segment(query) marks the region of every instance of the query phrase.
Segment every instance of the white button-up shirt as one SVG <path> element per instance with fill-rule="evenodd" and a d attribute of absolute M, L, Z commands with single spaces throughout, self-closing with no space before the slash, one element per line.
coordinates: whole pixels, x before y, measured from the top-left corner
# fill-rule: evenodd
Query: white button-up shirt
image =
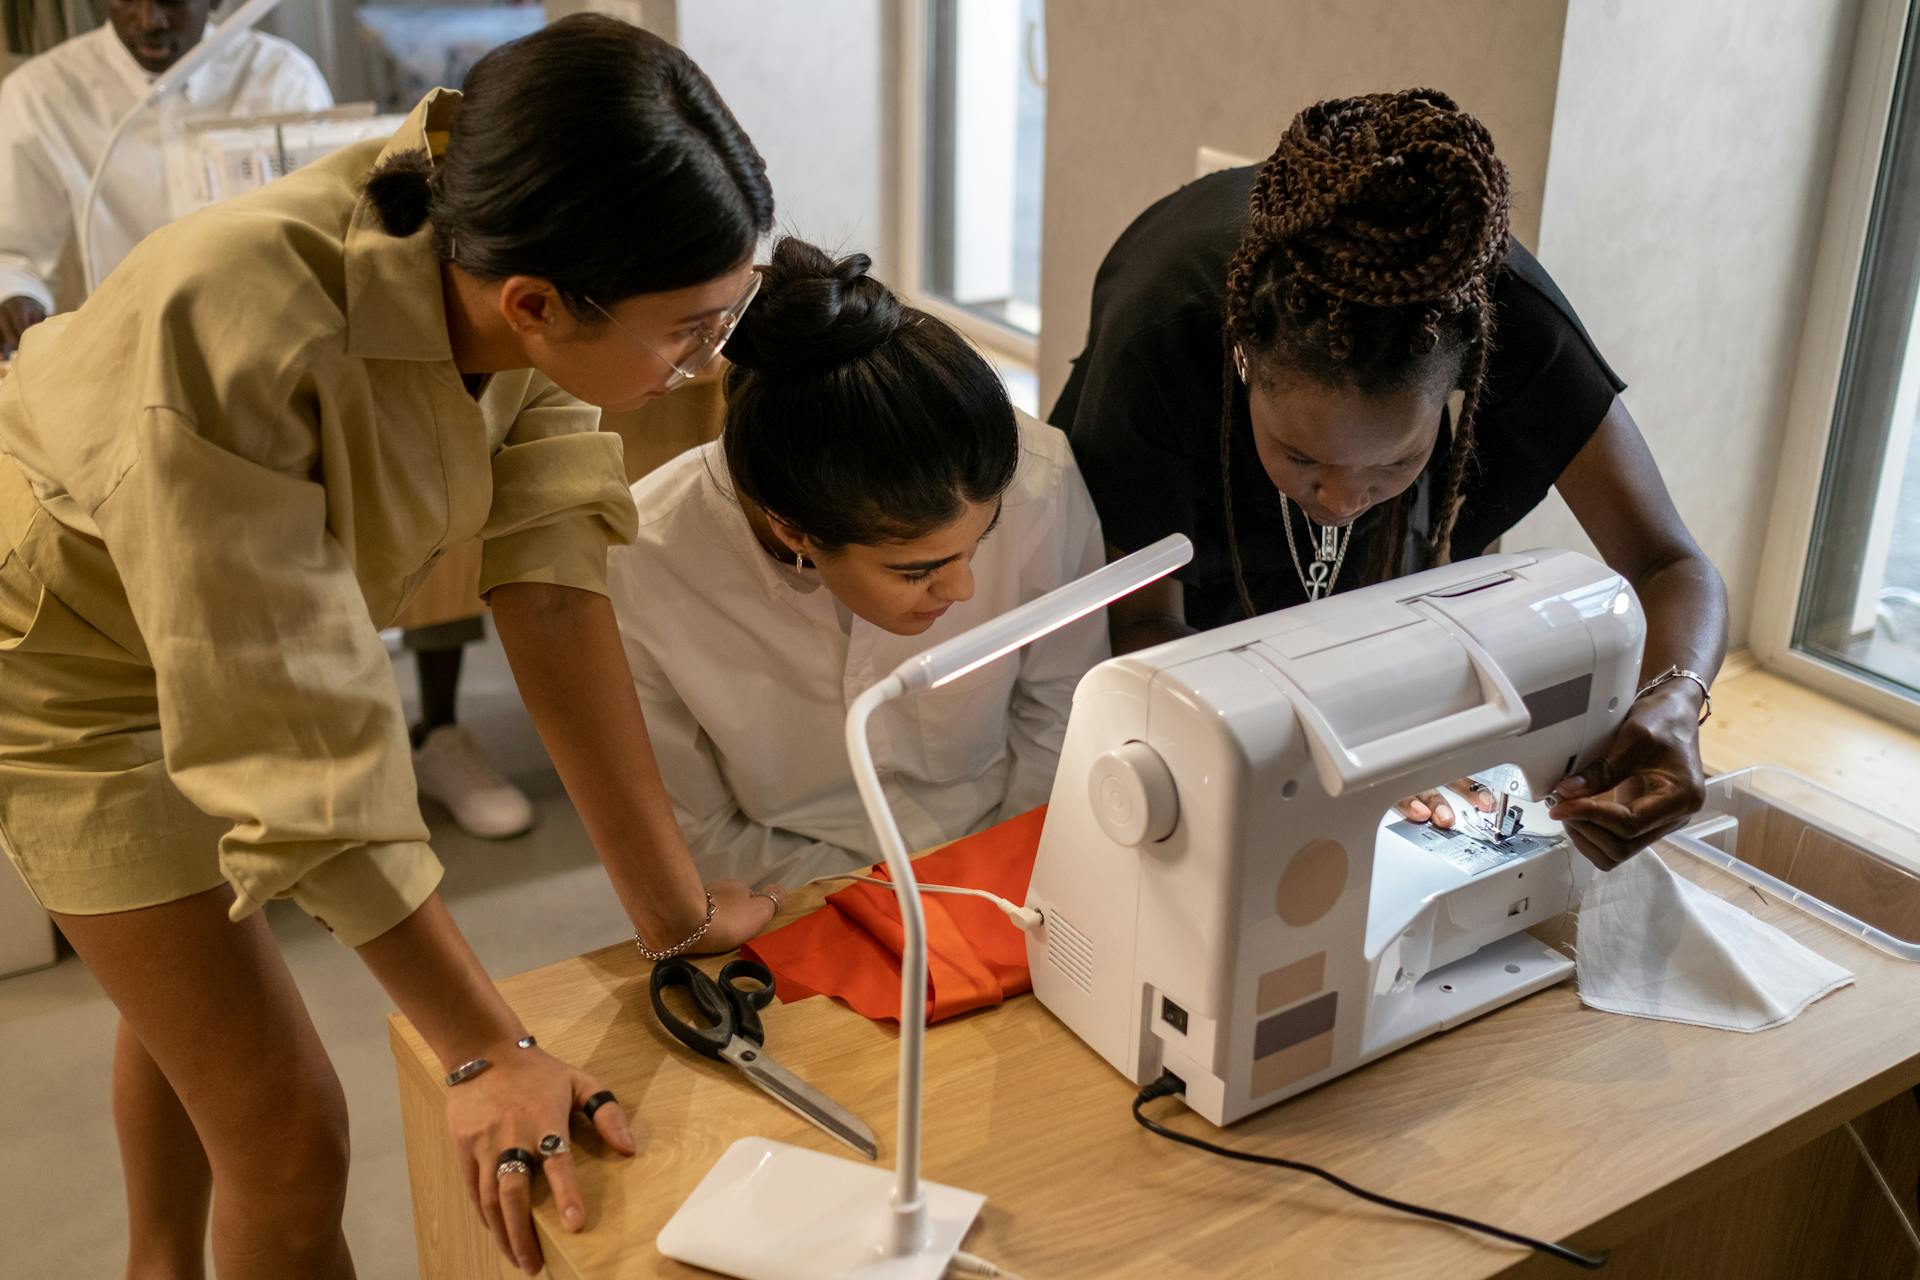
<path fill-rule="evenodd" d="M 92 171 L 116 123 L 146 92 L 154 77 L 140 68 L 108 24 L 30 59 L 0 82 L 0 299 L 29 296 L 51 312 L 78 306 L 80 296 L 56 297 L 51 281 L 66 255 L 76 252 L 76 233 Z M 248 30 L 186 80 L 182 88 L 133 123 L 114 150 L 95 207 L 93 248 L 97 275 L 102 279 L 136 243 L 171 218 L 163 140 L 170 128 L 187 119 L 210 116 L 243 117 L 323 110 L 333 105 L 331 92 L 315 63 L 289 42 Z"/>
<path fill-rule="evenodd" d="M 632 487 L 642 524 L 634 544 L 611 551 L 609 587 L 659 766 L 694 857 L 706 877 L 797 883 L 812 876 L 873 863 L 882 856 L 855 787 L 843 742 L 846 713 L 854 698 L 915 654 L 1100 566 L 1105 556 L 1099 521 L 1063 434 L 1020 415 L 1022 459 L 994 532 L 980 544 L 971 563 L 976 592 L 919 636 L 897 636 L 849 614 L 813 574 L 775 561 L 758 542 L 734 496 L 722 449 L 716 443 L 683 455 Z M 908 847 L 924 848 L 968 834 L 1048 801 L 1074 690 L 1081 676 L 1111 652 L 1103 611 L 937 690 L 919 692 L 883 706 L 871 725 L 876 761 Z"/>

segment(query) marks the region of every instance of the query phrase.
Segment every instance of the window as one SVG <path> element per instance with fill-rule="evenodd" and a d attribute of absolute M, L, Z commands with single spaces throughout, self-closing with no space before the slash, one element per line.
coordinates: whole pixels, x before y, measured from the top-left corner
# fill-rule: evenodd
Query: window
<path fill-rule="evenodd" d="M 908 6 L 903 31 L 904 104 L 902 230 L 905 284 L 918 301 L 990 348 L 1031 362 L 1040 325 L 1040 257 L 1045 113 L 1043 0 L 921 0 Z"/>
<path fill-rule="evenodd" d="M 1871 0 L 1863 16 L 1854 80 L 1842 128 L 1826 234 L 1810 304 L 1783 470 L 1755 625 L 1754 648 L 1767 664 L 1909 724 L 1920 724 L 1920 81 L 1915 24 L 1920 14 L 1901 0 Z"/>

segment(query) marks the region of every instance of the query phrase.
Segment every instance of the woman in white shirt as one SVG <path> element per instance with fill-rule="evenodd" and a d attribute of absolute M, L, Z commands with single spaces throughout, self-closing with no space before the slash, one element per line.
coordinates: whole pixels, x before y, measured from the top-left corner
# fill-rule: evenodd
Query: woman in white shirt
<path fill-rule="evenodd" d="M 991 366 L 948 325 L 900 302 L 856 255 L 838 260 L 792 237 L 778 243 L 755 302 L 732 337 L 723 439 L 682 456 L 632 487 L 642 526 L 634 543 L 611 554 L 610 591 L 662 775 L 694 857 L 706 875 L 792 883 L 880 858 L 846 760 L 843 732 L 848 704 L 905 659 L 1101 565 L 1104 547 L 1097 517 L 1063 434 L 1015 411 Z M 876 718 L 871 739 L 888 794 L 910 847 L 926 847 L 973 832 L 1047 802 L 1075 686 L 1086 670 L 1109 655 L 1105 618 L 1097 613 L 950 686 L 891 703 Z"/>

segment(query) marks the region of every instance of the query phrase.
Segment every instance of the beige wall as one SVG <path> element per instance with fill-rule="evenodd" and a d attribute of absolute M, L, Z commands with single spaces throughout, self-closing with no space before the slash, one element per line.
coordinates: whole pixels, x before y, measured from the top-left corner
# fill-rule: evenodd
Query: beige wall
<path fill-rule="evenodd" d="M 1744 643 L 1776 467 L 1856 15 L 1855 0 L 1758 0 L 1742 6 L 1675 4 L 1668 0 L 1612 0 L 1573 5 L 1568 13 L 1539 251 L 1629 389 L 1624 397 L 1652 448 L 1683 516 L 1726 577 L 1732 598 L 1734 643 Z M 1589 545 L 1557 495 L 1507 537 L 1507 547 Z"/>
<path fill-rule="evenodd" d="M 885 263 L 892 212 L 894 84 L 891 78 L 893 29 L 888 0 L 809 0 L 804 4 L 770 4 L 762 0 L 680 0 L 677 18 L 678 41 L 708 74 L 765 159 L 775 194 L 777 227 L 836 250 L 863 250 Z"/>
<path fill-rule="evenodd" d="M 1513 176 L 1516 233 L 1530 241 L 1538 230 L 1566 0 L 1259 0 L 1185 0 L 1177 5 L 1148 0 L 1047 0 L 1048 99 L 1040 367 L 1043 407 L 1049 407 L 1084 339 L 1091 282 L 1099 261 L 1118 233 L 1146 206 L 1194 176 L 1195 152 L 1203 144 L 1251 157 L 1264 157 L 1296 111 L 1324 97 L 1425 85 L 1445 89 L 1488 124 Z"/>

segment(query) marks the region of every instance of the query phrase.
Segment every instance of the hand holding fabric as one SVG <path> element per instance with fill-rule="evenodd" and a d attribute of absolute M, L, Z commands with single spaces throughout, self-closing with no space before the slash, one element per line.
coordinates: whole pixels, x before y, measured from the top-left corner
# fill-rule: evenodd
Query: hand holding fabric
<path fill-rule="evenodd" d="M 1634 702 L 1604 754 L 1561 781 L 1555 793 L 1559 799 L 1548 815 L 1561 823 L 1577 848 L 1602 871 L 1610 870 L 1658 840 L 1681 828 L 1701 807 L 1705 800 L 1704 775 L 1699 746 L 1699 698 L 1697 688 L 1688 681 L 1673 680 Z"/>

